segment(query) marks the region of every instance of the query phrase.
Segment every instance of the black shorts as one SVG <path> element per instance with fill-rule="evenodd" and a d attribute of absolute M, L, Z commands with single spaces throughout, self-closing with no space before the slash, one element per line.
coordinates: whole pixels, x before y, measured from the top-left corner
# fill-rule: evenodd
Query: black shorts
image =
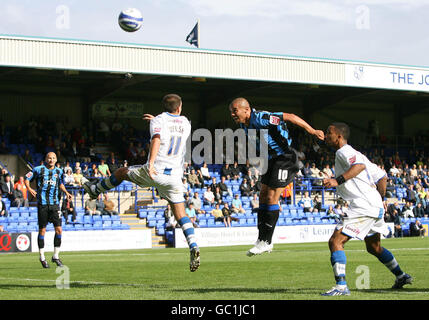
<path fill-rule="evenodd" d="M 295 150 L 291 149 L 290 153 L 281 155 L 275 158 L 269 159 L 267 172 L 261 177 L 261 183 L 266 185 L 271 188 L 284 188 L 292 182 L 296 175 L 299 170 L 298 156 Z"/>
<path fill-rule="evenodd" d="M 40 229 L 45 228 L 49 222 L 53 223 L 54 227 L 58 227 L 62 225 L 61 212 L 59 206 L 60 205 L 38 205 L 38 224 Z"/>

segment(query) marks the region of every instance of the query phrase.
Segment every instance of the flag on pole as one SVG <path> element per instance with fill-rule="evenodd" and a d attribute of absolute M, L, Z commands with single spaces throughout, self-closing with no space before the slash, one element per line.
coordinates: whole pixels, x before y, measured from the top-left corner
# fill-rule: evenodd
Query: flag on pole
<path fill-rule="evenodd" d="M 199 31 L 199 19 L 196 24 L 192 30 L 188 35 L 186 38 L 186 41 L 190 43 L 191 45 L 195 45 L 198 49 L 200 44 L 199 37 L 200 32 Z"/>

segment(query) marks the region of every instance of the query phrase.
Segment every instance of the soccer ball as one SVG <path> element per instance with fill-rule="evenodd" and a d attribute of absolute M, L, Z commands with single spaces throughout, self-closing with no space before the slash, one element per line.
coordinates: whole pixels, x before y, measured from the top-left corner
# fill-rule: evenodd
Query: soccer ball
<path fill-rule="evenodd" d="M 134 8 L 129 8 L 122 11 L 121 12 L 118 18 L 118 22 L 120 27 L 125 31 L 130 32 L 134 32 L 138 30 L 139 30 L 142 25 L 143 19 L 142 15 L 139 10 L 138 10 Z"/>

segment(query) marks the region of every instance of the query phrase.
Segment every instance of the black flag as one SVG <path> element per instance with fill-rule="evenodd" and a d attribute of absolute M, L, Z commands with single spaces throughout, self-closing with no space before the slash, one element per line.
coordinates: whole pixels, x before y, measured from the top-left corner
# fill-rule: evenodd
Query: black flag
<path fill-rule="evenodd" d="M 199 47 L 199 21 L 198 21 L 192 30 L 188 35 L 186 38 L 186 41 L 190 43 L 191 45 L 195 45 L 198 49 Z"/>

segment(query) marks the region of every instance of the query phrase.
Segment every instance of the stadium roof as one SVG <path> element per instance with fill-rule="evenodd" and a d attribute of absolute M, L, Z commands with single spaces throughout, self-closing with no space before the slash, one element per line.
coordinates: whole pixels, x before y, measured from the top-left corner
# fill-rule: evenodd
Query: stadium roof
<path fill-rule="evenodd" d="M 40 95 L 59 95 L 82 96 L 89 105 L 107 97 L 118 99 L 136 99 L 143 95 L 158 100 L 161 93 L 169 91 L 183 92 L 187 98 L 208 107 L 227 102 L 239 95 L 266 97 L 266 102 L 273 106 L 284 106 L 285 99 L 300 101 L 304 111 L 304 117 L 309 118 L 315 113 L 345 100 L 355 103 L 380 103 L 389 105 L 391 110 L 398 113 L 398 123 L 404 117 L 420 112 L 429 106 L 429 68 L 375 63 L 240 52 L 155 46 L 149 45 L 13 36 L 0 36 L 0 90 L 10 93 Z M 133 73 L 132 79 L 124 76 L 128 73 Z"/>

